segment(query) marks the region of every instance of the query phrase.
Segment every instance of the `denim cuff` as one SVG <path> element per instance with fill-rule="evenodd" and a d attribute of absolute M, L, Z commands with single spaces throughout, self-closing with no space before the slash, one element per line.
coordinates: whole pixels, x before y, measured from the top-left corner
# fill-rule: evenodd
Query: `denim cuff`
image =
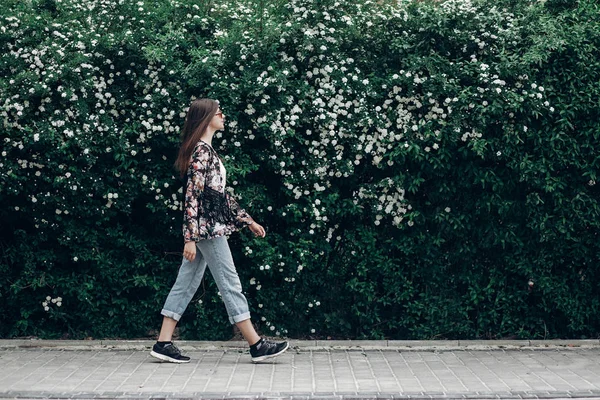
<path fill-rule="evenodd" d="M 162 308 L 161 313 L 162 315 L 173 319 L 177 321 L 179 321 L 180 320 L 182 316 L 179 314 L 163 309 Z"/>
<path fill-rule="evenodd" d="M 230 323 L 233 325 L 239 322 L 241 322 L 245 320 L 250 319 L 250 312 L 245 312 L 245 313 L 234 316 L 229 318 Z"/>

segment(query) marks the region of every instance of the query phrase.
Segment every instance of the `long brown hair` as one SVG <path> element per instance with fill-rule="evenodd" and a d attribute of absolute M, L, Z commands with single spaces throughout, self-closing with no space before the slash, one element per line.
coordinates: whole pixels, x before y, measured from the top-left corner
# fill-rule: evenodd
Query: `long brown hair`
<path fill-rule="evenodd" d="M 199 142 L 201 137 L 205 132 L 211 120 L 215 114 L 219 106 L 218 102 L 214 100 L 206 98 L 202 98 L 193 101 L 189 107 L 181 133 L 181 144 L 176 162 L 174 166 L 180 173 L 182 179 L 184 177 L 189 166 L 191 156 L 197 143 Z"/>

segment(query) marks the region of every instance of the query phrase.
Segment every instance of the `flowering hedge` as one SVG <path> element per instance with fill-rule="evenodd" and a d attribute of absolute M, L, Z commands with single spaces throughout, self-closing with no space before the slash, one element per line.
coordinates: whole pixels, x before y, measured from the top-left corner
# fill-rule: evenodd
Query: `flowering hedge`
<path fill-rule="evenodd" d="M 122 1 L 8 0 L 0 26 L 1 205 L 0 335 L 54 337 L 144 337 L 159 327 L 161 307 L 181 261 L 182 188 L 173 166 L 186 107 L 194 97 L 218 98 L 226 117 L 226 129 L 213 139 L 228 171 L 228 184 L 244 208 L 268 230 L 266 238 L 254 238 L 248 229 L 230 237 L 230 243 L 257 327 L 263 334 L 307 338 L 531 338 L 596 336 L 600 327 L 598 271 L 600 204 L 596 182 L 600 164 L 597 153 L 600 29 L 597 4 L 584 0 L 574 6 L 561 1 L 451 0 L 436 2 L 384 2 L 341 0 L 294 0 L 277 3 L 239 1 L 209 2 L 145 0 L 132 4 Z M 225 311 L 212 279 L 207 278 L 180 323 L 180 336 L 192 339 L 221 339 L 231 337 Z"/>

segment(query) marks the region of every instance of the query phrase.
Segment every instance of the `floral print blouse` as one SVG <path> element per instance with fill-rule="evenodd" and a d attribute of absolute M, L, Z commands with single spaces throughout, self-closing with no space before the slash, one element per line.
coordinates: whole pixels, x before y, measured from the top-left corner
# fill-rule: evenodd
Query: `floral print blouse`
<path fill-rule="evenodd" d="M 185 195 L 183 233 L 185 242 L 209 239 L 230 234 L 241 229 L 254 221 L 247 212 L 241 208 L 231 195 L 225 189 L 225 176 L 226 172 L 222 162 L 210 144 L 200 140 L 196 146 L 190 160 L 190 165 L 187 172 L 187 182 Z"/>

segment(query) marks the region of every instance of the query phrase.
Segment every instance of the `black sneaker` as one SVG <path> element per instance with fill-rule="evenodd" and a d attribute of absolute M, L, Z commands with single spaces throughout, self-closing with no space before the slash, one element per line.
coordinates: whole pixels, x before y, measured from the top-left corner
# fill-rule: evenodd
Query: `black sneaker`
<path fill-rule="evenodd" d="M 189 357 L 181 355 L 181 351 L 171 342 L 162 345 L 158 343 L 154 344 L 153 349 L 150 354 L 154 357 L 164 361 L 176 363 L 187 363 L 191 360 Z"/>
<path fill-rule="evenodd" d="M 288 349 L 289 345 L 287 341 L 279 343 L 275 343 L 264 338 L 261 338 L 259 342 L 254 345 L 250 346 L 250 352 L 253 362 L 258 362 L 262 361 L 266 359 L 275 357 L 283 353 Z"/>

